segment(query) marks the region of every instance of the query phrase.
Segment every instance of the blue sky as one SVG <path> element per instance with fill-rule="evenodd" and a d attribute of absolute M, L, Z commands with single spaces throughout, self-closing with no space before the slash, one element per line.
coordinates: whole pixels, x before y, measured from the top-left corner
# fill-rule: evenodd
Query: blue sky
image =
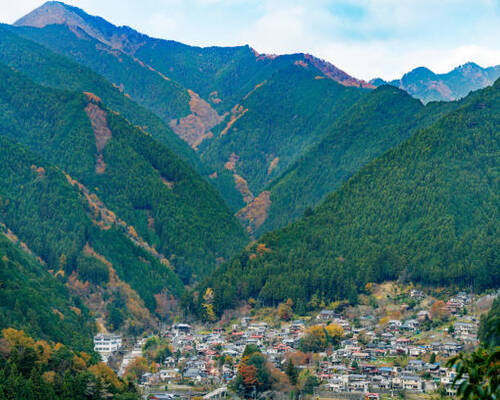
<path fill-rule="evenodd" d="M 426 66 L 436 72 L 445 72 L 470 60 L 484 66 L 500 64 L 500 0 L 67 0 L 68 3 L 82 8 L 90 14 L 99 15 L 118 25 L 127 25 L 150 35 L 196 45 L 230 45 L 249 44 L 260 53 L 308 52 L 327 60 L 354 76 L 365 79 L 379 76 L 385 79 L 397 78 L 414 67 Z M 43 3 L 38 0 L 0 0 L 2 22 L 10 23 Z"/>

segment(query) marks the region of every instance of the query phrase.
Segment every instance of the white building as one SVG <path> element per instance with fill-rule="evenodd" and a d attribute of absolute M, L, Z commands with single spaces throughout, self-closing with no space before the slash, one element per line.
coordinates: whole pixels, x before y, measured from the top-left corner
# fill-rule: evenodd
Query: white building
<path fill-rule="evenodd" d="M 120 335 L 99 334 L 94 337 L 94 350 L 100 354 L 104 362 L 107 362 L 108 358 L 112 353 L 117 351 L 121 348 L 122 344 L 122 339 Z"/>

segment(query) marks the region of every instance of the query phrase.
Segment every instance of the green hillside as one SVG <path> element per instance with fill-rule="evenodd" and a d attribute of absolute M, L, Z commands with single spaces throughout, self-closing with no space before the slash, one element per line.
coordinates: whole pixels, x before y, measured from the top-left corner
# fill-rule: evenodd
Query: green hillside
<path fill-rule="evenodd" d="M 140 104 L 148 108 L 167 122 L 172 119 L 184 116 L 189 114 L 189 96 L 186 90 L 178 83 L 163 76 L 157 72 L 149 68 L 140 61 L 99 41 L 88 35 L 83 30 L 71 29 L 64 25 L 50 25 L 42 29 L 27 27 L 17 27 L 11 28 L 17 34 L 41 44 L 58 53 L 66 56 L 98 73 L 103 76 Z"/>
<path fill-rule="evenodd" d="M 91 92 L 99 96 L 108 107 L 119 112 L 133 124 L 139 126 L 165 145 L 173 152 L 188 162 L 199 172 L 205 174 L 205 168 L 196 154 L 186 143 L 175 134 L 167 124 L 148 109 L 141 106 L 130 99 L 119 88 L 114 86 L 102 76 L 88 68 L 54 52 L 43 46 L 14 34 L 20 30 L 7 25 L 0 25 L 0 55 L 2 62 L 22 73 L 41 85 L 81 92 Z M 161 87 L 156 81 L 154 87 Z"/>
<path fill-rule="evenodd" d="M 161 253 L 172 259 L 176 258 L 184 268 L 189 268 L 196 274 L 202 275 L 215 265 L 216 258 L 226 258 L 243 245 L 245 238 L 241 228 L 214 189 L 170 151 L 139 130 L 129 125 L 123 118 L 104 108 L 98 100 L 90 100 L 84 95 L 58 91 L 38 86 L 3 67 L 0 88 L 0 126 L 6 135 L 14 138 L 62 169 L 93 192 L 97 192 L 100 199 L 121 218 L 134 227 L 138 234 Z M 95 123 L 103 126 L 92 127 L 87 113 L 94 113 Z"/>
<path fill-rule="evenodd" d="M 366 164 L 411 136 L 415 129 L 431 124 L 440 114 L 450 109 L 454 104 L 432 104 L 425 107 L 417 100 L 400 90 L 389 86 L 383 86 L 363 97 L 343 114 L 337 121 L 326 128 L 325 138 L 306 152 L 304 156 L 294 164 L 281 176 L 273 181 L 266 189 L 271 191 L 269 214 L 258 233 L 264 232 L 279 228 L 300 217 L 308 207 L 316 206 L 328 194 L 332 192 Z"/>
<path fill-rule="evenodd" d="M 328 79 L 314 79 L 322 74 L 311 66 L 291 66 L 282 69 L 263 82 L 247 97 L 240 102 L 237 108 L 214 132 L 216 139 L 205 141 L 200 149 L 202 159 L 220 171 L 228 168 L 226 164 L 232 157 L 238 159 L 234 164 L 233 172 L 241 176 L 246 180 L 250 190 L 257 194 L 274 178 L 278 176 L 312 144 L 318 143 L 323 134 L 323 128 L 337 119 L 346 109 L 363 95 L 364 91 L 357 88 L 348 88 Z"/>
<path fill-rule="evenodd" d="M 117 286 L 119 279 L 129 284 L 132 290 L 138 293 L 147 308 L 153 313 L 157 305 L 154 295 L 166 290 L 175 295 L 180 295 L 183 290 L 182 284 L 177 275 L 164 265 L 155 257 L 132 242 L 122 227 L 117 224 L 104 224 L 102 216 L 96 215 L 96 211 L 80 191 L 71 184 L 59 168 L 51 166 L 38 157 L 0 135 L 3 152 L 0 161 L 0 195 L 2 210 L 0 221 L 44 263 L 47 270 L 51 270 L 67 283 L 75 283 L 71 274 L 76 273 L 76 278 L 83 282 L 88 281 L 98 287 Z M 127 308 L 123 306 L 123 317 L 128 319 Z M 115 272 L 117 278 L 111 281 Z"/>
<path fill-rule="evenodd" d="M 89 351 L 92 349 L 91 336 L 94 327 L 86 307 L 76 298 L 72 298 L 63 284 L 49 273 L 39 262 L 9 241 L 2 232 L 0 234 L 0 330 L 11 327 L 23 330 L 31 336 L 41 339 L 64 343 L 76 349 Z"/>
<path fill-rule="evenodd" d="M 347 299 L 354 302 L 367 283 L 399 278 L 425 284 L 472 286 L 477 290 L 500 285 L 499 234 L 499 169 L 500 80 L 494 86 L 472 94 L 457 108 L 427 128 L 419 130 L 408 140 L 364 167 L 322 204 L 299 221 L 283 229 L 264 235 L 259 242 L 219 269 L 198 289 L 214 288 L 216 312 L 220 313 L 225 309 L 251 297 L 269 305 L 292 298 L 299 313 L 311 307 L 308 303 L 314 294 L 326 301 Z"/>

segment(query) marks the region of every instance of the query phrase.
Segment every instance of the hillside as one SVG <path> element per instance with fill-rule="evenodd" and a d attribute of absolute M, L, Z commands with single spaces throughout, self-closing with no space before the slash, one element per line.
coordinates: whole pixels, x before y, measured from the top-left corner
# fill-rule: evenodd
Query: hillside
<path fill-rule="evenodd" d="M 16 30 L 7 25 L 0 25 L 0 55 L 3 63 L 22 73 L 41 85 L 83 92 L 91 92 L 96 94 L 112 109 L 119 112 L 133 124 L 138 126 L 160 142 L 164 144 L 176 154 L 188 162 L 199 172 L 205 174 L 206 170 L 193 150 L 181 139 L 175 134 L 167 124 L 148 109 L 143 107 L 131 100 L 129 96 L 102 76 L 94 72 L 90 69 L 67 58 L 51 51 L 47 48 L 32 41 L 23 38 L 15 34 Z"/>
<path fill-rule="evenodd" d="M 0 132 L 37 153 L 40 159 L 15 150 L 5 151 L 2 160 L 3 181 L 0 195 L 10 202 L 1 220 L 54 270 L 63 269 L 70 279 L 71 272 L 80 268 L 97 284 L 109 279 L 122 288 L 120 281 L 127 283 L 136 294 L 124 287 L 130 299 L 140 296 L 134 302 L 143 302 L 151 314 L 157 310 L 158 295 L 181 295 L 182 289 L 181 278 L 186 283 L 209 272 L 216 264 L 242 247 L 246 241 L 244 232 L 213 188 L 168 150 L 112 112 L 108 111 L 95 96 L 65 92 L 38 86 L 21 75 L 3 66 L 0 70 Z M 81 297 L 88 296 L 74 279 L 71 288 Z M 137 313 L 147 321 L 150 317 Z M 35 186 L 25 186 L 33 181 Z M 55 164 L 58 169 L 48 167 Z"/>
<path fill-rule="evenodd" d="M 62 282 L 48 272 L 45 267 L 32 256 L 12 242 L 16 239 L 4 227 L 0 227 L 0 286 L 0 330 L 10 327 L 23 330 L 30 335 L 42 339 L 63 343 L 76 349 L 90 351 L 92 347 L 91 338 L 94 327 L 88 310 L 77 298 L 73 298 Z M 5 235 L 11 237 L 10 242 Z"/>
<path fill-rule="evenodd" d="M 345 87 L 329 79 L 319 79 L 321 72 L 314 67 L 293 65 L 279 71 L 258 85 L 234 107 L 230 114 L 214 131 L 215 138 L 206 140 L 200 147 L 200 153 L 204 162 L 213 166 L 219 175 L 231 174 L 244 200 L 239 203 L 240 207 L 252 200 L 270 182 L 306 151 L 309 146 L 316 143 L 322 138 L 324 127 L 334 122 L 347 108 L 361 97 L 365 92 L 357 88 Z"/>
<path fill-rule="evenodd" d="M 459 66 L 447 73 L 441 74 L 436 74 L 427 68 L 423 67 L 416 68 L 406 74 L 400 79 L 386 82 L 378 78 L 370 81 L 371 85 L 378 86 L 387 83 L 406 91 L 412 96 L 420 99 L 425 103 L 432 101 L 447 101 L 459 99 L 464 97 L 469 93 L 474 90 L 480 89 L 493 84 L 500 75 L 500 66 L 492 66 L 485 69 L 474 63 L 470 62 Z"/>
<path fill-rule="evenodd" d="M 28 26 L 46 29 L 54 25 L 64 25 L 74 28 L 108 46 L 137 59 L 187 88 L 192 89 L 220 109 L 228 110 L 254 86 L 263 80 L 268 75 L 285 65 L 289 65 L 291 60 L 287 57 L 260 55 L 248 46 L 224 47 L 208 47 L 204 48 L 186 45 L 175 41 L 151 38 L 126 26 L 116 26 L 99 17 L 89 15 L 82 10 L 57 1 L 49 1 L 17 21 L 15 26 Z M 316 66 L 326 76 L 348 86 L 371 86 L 350 76 L 329 63 L 307 54 L 296 54 L 291 63 L 298 61 Z"/>
<path fill-rule="evenodd" d="M 85 351 L 76 350 L 59 342 L 40 340 L 35 336 L 28 335 L 22 330 L 9 328 L 2 330 L 0 338 L 1 347 L 0 358 L 0 394 L 3 399 L 74 400 L 94 399 L 137 400 L 141 397 L 133 385 L 119 378 L 113 370 L 94 356 Z"/>
<path fill-rule="evenodd" d="M 416 129 L 431 124 L 442 113 L 455 106 L 453 103 L 440 103 L 430 104 L 426 107 L 403 91 L 389 86 L 383 86 L 367 94 L 352 106 L 336 121 L 325 129 L 324 139 L 307 151 L 305 155 L 267 186 L 266 190 L 270 192 L 270 203 L 268 215 L 257 234 L 279 228 L 300 217 L 308 207 L 316 206 L 327 194 L 332 192 L 370 161 L 407 139 Z"/>
<path fill-rule="evenodd" d="M 151 38 L 125 26 L 118 27 L 99 17 L 92 16 L 75 7 L 52 1 L 44 4 L 15 23 L 14 32 L 35 41 L 88 67 L 105 77 L 138 103 L 152 110 L 195 150 L 205 140 L 213 137 L 212 129 L 256 86 L 280 70 L 295 64 L 314 68 L 320 76 L 336 81 L 346 86 L 373 87 L 365 82 L 356 79 L 327 62 L 308 54 L 296 54 L 279 56 L 271 55 L 261 55 L 248 46 L 224 47 L 196 47 L 169 40 Z"/>
<path fill-rule="evenodd" d="M 1 100 L 3 115 L 0 124 L 6 134 L 31 148 L 49 161 L 57 165 L 79 182 L 94 191 L 109 208 L 135 228 L 138 234 L 161 253 L 172 259 L 177 257 L 197 274 L 203 274 L 214 266 L 217 258 L 226 258 L 245 241 L 244 235 L 239 225 L 216 192 L 188 166 L 166 148 L 113 112 L 107 110 L 95 96 L 62 92 L 37 86 L 20 76 L 2 69 Z M 216 229 L 212 226 L 214 221 L 219 221 Z"/>
<path fill-rule="evenodd" d="M 265 235 L 253 246 L 215 272 L 199 289 L 214 288 L 214 307 L 219 314 L 225 309 L 236 306 L 240 300 L 253 298 L 264 304 L 272 304 L 292 298 L 299 313 L 309 309 L 308 302 L 314 294 L 326 301 L 345 299 L 354 302 L 366 283 L 398 278 L 424 284 L 470 286 L 479 290 L 500 285 L 500 274 L 498 254 L 498 198 L 499 186 L 498 155 L 499 150 L 500 80 L 494 86 L 471 94 L 458 107 L 428 127 L 419 130 L 408 140 L 364 167 L 319 206 L 297 222 L 285 228 Z"/>
<path fill-rule="evenodd" d="M 157 296 L 165 294 L 177 296 L 182 293 L 183 287 L 179 277 L 166 266 L 157 255 L 129 232 L 130 227 L 104 206 L 96 195 L 90 193 L 68 175 L 17 144 L 0 135 L 3 152 L 0 158 L 0 190 L 2 231 L 36 257 L 43 267 L 65 285 L 66 292 L 50 281 L 46 274 L 40 276 L 38 286 L 33 286 L 33 297 L 40 296 L 48 290 L 54 290 L 54 302 L 52 310 L 69 324 L 75 316 L 63 317 L 68 311 L 62 303 L 61 308 L 53 308 L 63 302 L 59 297 L 71 295 L 66 302 L 71 298 L 78 298 L 79 304 L 84 303 L 107 327 L 137 329 L 152 325 L 151 317 L 157 309 Z M 11 326 L 26 328 L 19 312 L 22 304 L 6 302 L 6 310 L 12 309 L 12 317 L 6 322 Z M 28 311 L 33 334 L 39 336 L 54 325 L 48 320 L 40 320 L 40 332 L 36 331 L 36 321 Z M 83 336 L 89 334 L 89 329 L 81 331 Z M 60 331 L 61 336 L 68 332 L 68 328 Z M 41 316 L 46 315 L 41 304 Z M 71 340 L 66 337 L 64 342 Z"/>

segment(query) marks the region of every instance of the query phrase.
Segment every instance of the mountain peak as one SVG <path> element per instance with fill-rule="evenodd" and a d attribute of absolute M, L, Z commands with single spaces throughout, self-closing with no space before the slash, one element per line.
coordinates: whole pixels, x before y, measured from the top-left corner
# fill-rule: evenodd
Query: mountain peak
<path fill-rule="evenodd" d="M 43 28 L 49 25 L 65 25 L 72 28 L 78 28 L 82 30 L 90 36 L 110 46 L 124 51 L 128 53 L 132 53 L 144 43 L 144 35 L 127 26 L 116 26 L 100 17 L 87 14 L 84 10 L 58 1 L 48 1 L 15 22 L 14 26 L 27 26 L 39 28 Z"/>
<path fill-rule="evenodd" d="M 319 58 L 307 53 L 300 53 L 299 55 L 303 58 L 306 63 L 313 66 L 323 73 L 327 77 L 345 86 L 351 86 L 367 88 L 373 88 L 375 87 L 366 81 L 357 79 L 351 76 L 331 63 L 325 60 Z"/>
<path fill-rule="evenodd" d="M 407 73 L 403 76 L 402 80 L 404 80 L 410 77 L 413 79 L 426 79 L 431 78 L 435 76 L 435 73 L 429 69 L 421 66 L 421 67 L 414 68 L 414 69 Z"/>

